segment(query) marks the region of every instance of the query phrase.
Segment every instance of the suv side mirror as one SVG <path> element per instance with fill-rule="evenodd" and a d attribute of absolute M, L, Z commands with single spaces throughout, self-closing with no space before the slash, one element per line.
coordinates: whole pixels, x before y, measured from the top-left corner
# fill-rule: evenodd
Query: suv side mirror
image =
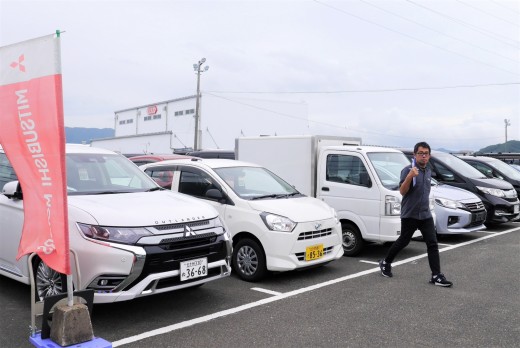
<path fill-rule="evenodd" d="M 3 194 L 10 199 L 14 199 L 23 200 L 23 195 L 21 187 L 18 181 L 12 181 L 5 184 L 2 190 L 2 194 Z"/>
<path fill-rule="evenodd" d="M 213 199 L 219 201 L 223 198 L 222 192 L 220 190 L 216 189 L 210 189 L 206 191 L 205 196 L 208 198 Z"/>

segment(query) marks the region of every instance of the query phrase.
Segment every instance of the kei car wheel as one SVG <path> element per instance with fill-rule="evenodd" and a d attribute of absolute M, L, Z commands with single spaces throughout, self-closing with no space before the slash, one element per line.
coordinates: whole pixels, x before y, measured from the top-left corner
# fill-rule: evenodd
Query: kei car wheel
<path fill-rule="evenodd" d="M 34 270 L 35 292 L 36 300 L 42 301 L 46 297 L 63 293 L 67 291 L 67 282 L 66 275 L 57 272 L 51 268 L 40 259 L 35 257 L 34 266 Z"/>
<path fill-rule="evenodd" d="M 348 223 L 344 223 L 346 224 L 342 224 L 342 237 L 343 241 L 342 242 L 344 251 L 344 255 L 349 256 L 353 256 L 357 255 L 364 246 L 364 242 L 358 229 L 355 225 Z"/>
<path fill-rule="evenodd" d="M 258 281 L 266 275 L 266 267 L 265 254 L 261 246 L 254 240 L 247 238 L 241 240 L 234 246 L 233 251 L 232 263 L 235 271 L 242 280 L 253 282 Z"/>

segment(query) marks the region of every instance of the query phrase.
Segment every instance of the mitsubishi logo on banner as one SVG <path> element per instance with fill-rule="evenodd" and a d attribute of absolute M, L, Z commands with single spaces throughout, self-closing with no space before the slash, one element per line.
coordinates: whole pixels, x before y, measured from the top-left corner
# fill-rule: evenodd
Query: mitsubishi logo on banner
<path fill-rule="evenodd" d="M 14 69 L 16 69 L 18 66 L 19 71 L 24 72 L 25 72 L 25 65 L 23 64 L 25 59 L 25 58 L 23 54 L 19 56 L 18 61 L 14 61 L 9 65 Z"/>
<path fill-rule="evenodd" d="M 185 225 L 184 228 L 184 235 L 185 239 L 187 237 L 196 236 L 196 233 L 193 231 L 192 230 L 188 225 Z"/>

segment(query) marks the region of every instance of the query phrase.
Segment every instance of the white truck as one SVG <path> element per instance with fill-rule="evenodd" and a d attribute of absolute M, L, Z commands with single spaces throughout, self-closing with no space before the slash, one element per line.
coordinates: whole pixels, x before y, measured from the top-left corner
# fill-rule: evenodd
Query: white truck
<path fill-rule="evenodd" d="M 400 234 L 400 220 L 401 196 L 398 189 L 401 169 L 410 163 L 401 151 L 389 148 L 361 145 L 361 138 L 311 135 L 303 136 L 265 136 L 236 138 L 235 150 L 237 159 L 262 165 L 293 185 L 299 191 L 309 196 L 318 198 L 327 203 L 336 210 L 342 226 L 344 255 L 353 256 L 360 252 L 366 242 L 394 242 Z"/>

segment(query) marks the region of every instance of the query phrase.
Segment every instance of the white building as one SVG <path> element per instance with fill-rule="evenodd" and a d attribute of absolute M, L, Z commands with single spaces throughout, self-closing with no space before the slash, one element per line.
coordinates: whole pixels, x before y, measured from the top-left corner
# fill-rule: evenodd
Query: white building
<path fill-rule="evenodd" d="M 252 136 L 265 134 L 274 135 L 284 135 L 309 134 L 307 106 L 304 102 L 298 103 L 284 101 L 243 98 L 224 98 L 214 94 L 202 94 L 200 104 L 200 121 L 201 149 L 207 149 L 211 148 L 234 149 L 235 138 L 242 136 Z M 114 122 L 115 136 L 112 138 L 92 139 L 92 146 L 105 148 L 125 154 L 162 153 L 171 153 L 194 147 L 195 133 L 195 115 L 196 95 L 115 111 Z"/>

